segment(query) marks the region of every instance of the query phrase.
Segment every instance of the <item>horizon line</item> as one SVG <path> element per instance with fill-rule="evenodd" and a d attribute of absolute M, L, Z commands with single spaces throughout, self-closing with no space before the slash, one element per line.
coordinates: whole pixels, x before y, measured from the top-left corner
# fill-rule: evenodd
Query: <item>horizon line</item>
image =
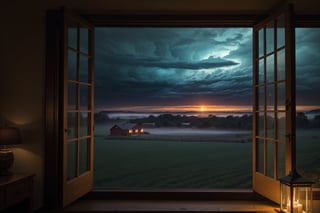
<path fill-rule="evenodd" d="M 188 112 L 199 113 L 215 113 L 240 112 L 244 113 L 249 112 L 253 112 L 251 104 L 250 106 L 236 105 L 208 105 L 202 104 L 204 105 L 194 105 L 172 106 L 136 106 L 114 107 L 100 107 L 95 111 L 126 112 L 133 112 L 140 113 L 145 112 L 143 113 L 152 112 L 157 112 L 161 113 L 165 112 L 182 113 Z M 297 106 L 296 107 L 296 111 L 299 112 L 305 112 L 320 109 L 320 105 L 299 105 Z"/>

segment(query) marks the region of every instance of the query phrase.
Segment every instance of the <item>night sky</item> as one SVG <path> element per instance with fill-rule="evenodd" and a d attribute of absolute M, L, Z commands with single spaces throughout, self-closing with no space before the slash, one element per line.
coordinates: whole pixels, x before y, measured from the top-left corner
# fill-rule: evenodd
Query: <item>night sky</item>
<path fill-rule="evenodd" d="M 104 110 L 162 111 L 167 110 L 176 111 L 201 110 L 251 110 L 252 98 L 252 28 L 95 28 L 95 58 L 95 107 L 97 111 Z M 297 100 L 299 105 L 320 105 L 320 99 L 315 91 L 320 92 L 320 77 L 319 73 L 320 61 L 320 30 L 298 29 L 297 34 L 297 87 L 298 95 Z"/>

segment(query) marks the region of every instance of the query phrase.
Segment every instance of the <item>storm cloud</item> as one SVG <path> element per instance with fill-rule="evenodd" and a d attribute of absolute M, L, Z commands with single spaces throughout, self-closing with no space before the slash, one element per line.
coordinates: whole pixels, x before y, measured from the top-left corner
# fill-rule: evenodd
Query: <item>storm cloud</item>
<path fill-rule="evenodd" d="M 124 108 L 128 106 L 136 106 L 193 105 L 202 103 L 214 105 L 251 106 L 252 102 L 252 28 L 134 28 L 112 27 L 110 28 L 96 28 L 95 37 L 95 105 L 97 109 L 109 109 Z M 319 85 L 319 55 L 315 50 L 320 48 L 320 31 L 312 30 L 306 33 L 306 29 L 297 29 L 297 94 L 303 98 L 296 97 L 300 104 L 307 104 L 320 105 L 319 100 L 312 96 L 305 95 L 306 91 L 315 90 L 320 91 Z"/>

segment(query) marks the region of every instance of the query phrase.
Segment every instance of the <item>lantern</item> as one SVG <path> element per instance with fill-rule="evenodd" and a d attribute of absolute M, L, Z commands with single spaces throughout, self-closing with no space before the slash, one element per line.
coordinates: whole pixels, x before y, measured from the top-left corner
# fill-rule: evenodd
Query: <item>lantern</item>
<path fill-rule="evenodd" d="M 312 186 L 313 182 L 301 177 L 295 170 L 290 172 L 286 177 L 279 178 L 281 190 L 280 207 L 280 212 L 289 213 L 312 213 Z"/>

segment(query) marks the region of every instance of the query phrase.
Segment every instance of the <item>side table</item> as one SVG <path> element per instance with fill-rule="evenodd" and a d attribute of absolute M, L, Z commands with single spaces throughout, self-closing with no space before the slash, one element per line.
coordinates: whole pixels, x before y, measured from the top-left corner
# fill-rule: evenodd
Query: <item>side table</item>
<path fill-rule="evenodd" d="M 32 213 L 33 193 L 33 180 L 34 174 L 14 174 L 7 176 L 0 176 L 0 212 L 25 212 Z"/>

